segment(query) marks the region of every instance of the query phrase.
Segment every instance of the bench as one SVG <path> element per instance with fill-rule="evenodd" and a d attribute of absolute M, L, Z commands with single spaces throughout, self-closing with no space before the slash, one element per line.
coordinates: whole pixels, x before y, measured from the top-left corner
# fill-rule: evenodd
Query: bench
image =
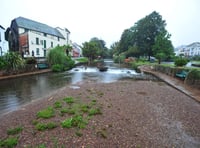
<path fill-rule="evenodd" d="M 188 73 L 189 72 L 183 71 L 176 73 L 176 77 L 178 77 L 182 79 L 185 79 Z"/>
<path fill-rule="evenodd" d="M 37 66 L 38 69 L 44 69 L 48 68 L 48 64 L 44 63 L 38 63 Z"/>

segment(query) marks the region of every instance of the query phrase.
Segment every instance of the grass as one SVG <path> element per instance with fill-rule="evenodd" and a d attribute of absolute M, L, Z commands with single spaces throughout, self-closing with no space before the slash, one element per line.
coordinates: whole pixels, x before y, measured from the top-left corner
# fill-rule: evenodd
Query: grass
<path fill-rule="evenodd" d="M 0 140 L 0 147 L 1 147 L 4 148 L 2 147 L 9 148 L 13 148 L 17 145 L 18 141 L 18 138 L 16 137 L 9 137 L 9 138 L 2 140 Z"/>
<path fill-rule="evenodd" d="M 56 101 L 54 104 L 54 108 L 62 108 L 62 103 L 60 101 Z"/>
<path fill-rule="evenodd" d="M 99 109 L 101 108 L 92 108 L 88 111 L 88 115 L 91 116 L 95 115 L 102 114 L 101 110 Z"/>
<path fill-rule="evenodd" d="M 7 134 L 10 135 L 14 135 L 20 133 L 23 129 L 21 126 L 19 127 L 12 128 L 7 130 Z"/>
<path fill-rule="evenodd" d="M 62 127 L 65 128 L 69 128 L 76 127 L 81 128 L 79 129 L 85 128 L 88 123 L 83 117 L 84 116 L 78 115 L 76 115 L 72 117 L 64 120 L 61 124 Z"/>
<path fill-rule="evenodd" d="M 67 97 L 63 99 L 66 103 L 70 104 L 74 103 L 74 98 L 72 97 Z"/>
<path fill-rule="evenodd" d="M 44 124 L 46 123 L 37 123 L 35 126 L 37 130 L 42 131 L 55 128 L 57 127 L 57 124 L 53 122 L 49 122 L 49 123 Z"/>
<path fill-rule="evenodd" d="M 48 107 L 48 108 L 42 110 L 37 113 L 37 117 L 39 118 L 43 118 L 47 119 L 52 117 L 56 114 L 55 113 L 52 107 Z"/>

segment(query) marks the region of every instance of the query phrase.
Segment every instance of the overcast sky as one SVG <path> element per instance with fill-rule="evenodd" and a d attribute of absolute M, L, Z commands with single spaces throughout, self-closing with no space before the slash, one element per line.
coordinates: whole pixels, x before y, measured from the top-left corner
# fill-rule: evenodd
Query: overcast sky
<path fill-rule="evenodd" d="M 10 26 L 11 20 L 20 16 L 28 18 L 48 25 L 54 27 L 68 28 L 71 33 L 70 39 L 74 42 L 81 44 L 86 41 L 89 41 L 93 37 L 97 37 L 105 41 L 108 48 L 114 42 L 119 41 L 122 33 L 126 29 L 132 26 L 140 19 L 154 11 L 156 11 L 166 20 L 167 26 L 166 28 L 171 35 L 171 39 L 174 46 L 185 45 L 195 42 L 200 42 L 200 0 L 0 0 L 0 25 L 6 28 Z"/>

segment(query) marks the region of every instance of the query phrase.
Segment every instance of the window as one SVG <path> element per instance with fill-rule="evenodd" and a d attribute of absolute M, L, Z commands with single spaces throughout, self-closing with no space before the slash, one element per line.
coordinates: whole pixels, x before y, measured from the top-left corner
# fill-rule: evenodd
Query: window
<path fill-rule="evenodd" d="M 36 55 L 39 55 L 39 48 L 36 48 Z"/>
<path fill-rule="evenodd" d="M 40 44 L 43 45 L 43 40 L 40 40 Z"/>
<path fill-rule="evenodd" d="M 1 41 L 1 31 L 0 33 L 0 43 Z"/>
<path fill-rule="evenodd" d="M 51 42 L 51 46 L 53 49 L 53 42 Z"/>
<path fill-rule="evenodd" d="M 46 57 L 46 50 L 44 50 L 44 57 Z"/>
<path fill-rule="evenodd" d="M 46 48 L 46 40 L 44 40 L 44 48 Z"/>
<path fill-rule="evenodd" d="M 60 41 L 60 38 L 58 36 L 58 41 Z"/>
<path fill-rule="evenodd" d="M 39 45 L 39 38 L 36 37 L 36 44 Z"/>
<path fill-rule="evenodd" d="M 45 38 L 47 35 L 45 32 L 44 34 Z"/>

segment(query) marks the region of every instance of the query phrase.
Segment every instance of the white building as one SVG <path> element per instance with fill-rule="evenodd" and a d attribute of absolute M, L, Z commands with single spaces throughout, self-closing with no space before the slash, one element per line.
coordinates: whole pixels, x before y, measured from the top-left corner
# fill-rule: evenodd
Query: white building
<path fill-rule="evenodd" d="M 69 34 L 70 34 L 69 30 L 65 28 L 64 29 L 58 28 L 60 27 L 54 28 L 49 26 L 45 24 L 34 21 L 26 18 L 20 17 L 19 17 L 11 21 L 11 27 L 6 30 L 9 42 L 10 49 L 14 51 L 18 51 L 26 57 L 30 57 L 33 56 L 38 58 L 42 58 L 46 57 L 48 50 L 49 50 L 57 46 L 57 45 L 61 46 L 66 45 L 69 43 Z"/>
<path fill-rule="evenodd" d="M 176 56 L 183 55 L 186 57 L 200 56 L 200 42 L 194 42 L 194 43 L 184 46 L 177 47 L 175 51 L 176 55 Z"/>
<path fill-rule="evenodd" d="M 0 24 L 0 56 L 2 56 L 6 53 L 7 53 L 9 49 L 8 48 L 8 43 L 5 39 L 5 30 Z"/>

